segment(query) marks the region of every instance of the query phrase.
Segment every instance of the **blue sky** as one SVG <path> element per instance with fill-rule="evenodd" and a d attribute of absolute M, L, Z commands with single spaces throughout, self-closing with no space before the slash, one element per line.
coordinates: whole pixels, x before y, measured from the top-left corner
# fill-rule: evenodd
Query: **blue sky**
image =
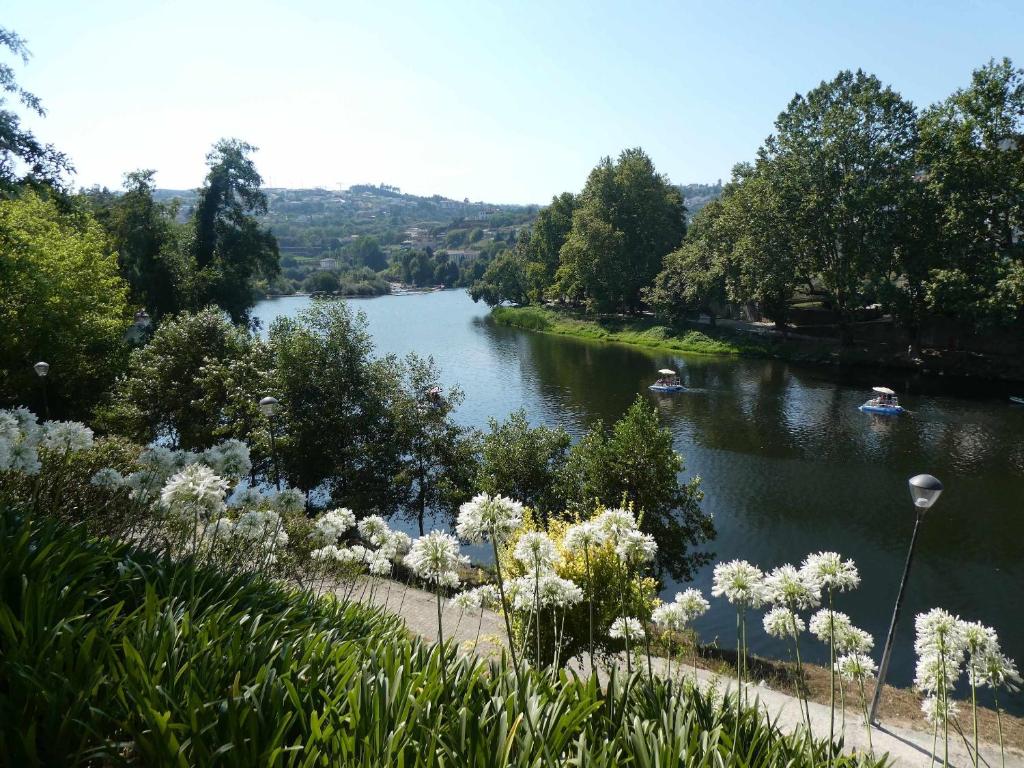
<path fill-rule="evenodd" d="M 386 182 L 410 192 L 498 202 L 544 202 L 562 190 L 578 190 L 596 161 L 634 145 L 646 149 L 660 170 L 679 183 L 725 179 L 734 163 L 751 158 L 790 98 L 847 68 L 871 71 L 918 105 L 930 104 L 969 82 L 971 70 L 993 57 L 1009 56 L 1024 67 L 1024 0 L 961 1 L 675 2 L 409 2 L 157 0 L 6 0 L 1 24 L 26 37 L 34 58 L 17 70 L 20 81 L 43 99 L 49 116 L 32 124 L 39 135 L 70 154 L 78 170 L 76 184 L 118 186 L 123 172 L 142 167 L 155 168 L 160 187 L 194 188 L 204 176 L 203 157 L 214 139 L 237 136 L 260 147 L 256 162 L 269 186 L 325 186 Z"/>

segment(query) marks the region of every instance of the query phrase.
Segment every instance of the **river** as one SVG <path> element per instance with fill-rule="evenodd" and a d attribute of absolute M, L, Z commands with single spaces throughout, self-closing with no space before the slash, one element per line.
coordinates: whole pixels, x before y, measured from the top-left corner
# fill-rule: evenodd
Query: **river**
<path fill-rule="evenodd" d="M 710 546 L 718 560 L 745 558 L 766 569 L 788 562 L 797 564 L 809 552 L 832 549 L 856 560 L 863 580 L 860 590 L 838 597 L 837 607 L 874 635 L 879 659 L 914 519 L 906 479 L 923 471 L 941 478 L 946 489 L 922 526 L 888 681 L 909 686 L 913 677 L 913 616 L 935 605 L 995 627 L 1009 656 L 1024 662 L 1024 617 L 1019 596 L 1024 582 L 1024 407 L 1009 406 L 1005 392 L 892 372 L 842 371 L 764 360 L 670 354 L 498 327 L 487 320 L 487 307 L 472 302 L 463 290 L 350 301 L 352 307 L 366 313 L 378 354 L 415 352 L 436 358 L 445 384 L 458 384 L 467 395 L 455 418 L 479 429 L 523 406 L 532 422 L 563 427 L 576 437 L 601 419 L 607 424 L 617 420 L 640 392 L 654 403 L 685 461 L 685 477 L 700 475 L 705 496 L 702 508 L 713 514 L 719 537 Z M 695 624 L 703 642 L 735 647 L 735 614 L 725 600 L 711 599 L 712 610 Z M 856 410 L 876 383 L 894 387 L 912 413 L 897 417 L 869 416 Z M 294 314 L 309 303 L 308 297 L 289 297 L 261 301 L 254 314 L 266 328 L 275 316 Z M 687 392 L 659 397 L 646 389 L 662 366 L 680 370 Z M 784 643 L 768 637 L 756 621 L 749 642 L 754 653 L 786 657 Z M 827 663 L 827 650 L 810 639 L 801 648 L 817 661 Z M 694 584 L 710 596 L 711 566 L 701 571 Z M 662 594 L 670 600 L 678 585 L 669 583 Z"/>

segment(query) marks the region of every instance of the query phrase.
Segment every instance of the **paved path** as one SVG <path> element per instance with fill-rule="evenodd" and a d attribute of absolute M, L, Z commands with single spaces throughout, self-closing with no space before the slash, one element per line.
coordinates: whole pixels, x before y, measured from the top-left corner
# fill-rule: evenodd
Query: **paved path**
<path fill-rule="evenodd" d="M 354 590 L 354 598 L 383 607 L 401 616 L 410 631 L 435 642 L 438 638 L 436 601 L 433 593 L 389 581 L 378 582 L 372 591 L 366 584 Z M 442 625 L 446 641 L 456 640 L 464 652 L 490 656 L 498 655 L 505 646 L 506 634 L 502 615 L 488 610 L 463 612 L 448 602 L 442 609 Z M 933 732 L 903 723 L 883 723 L 872 728 L 871 739 L 875 754 L 887 753 L 899 768 L 930 765 Z M 760 685 L 750 685 L 747 695 L 766 711 L 782 730 L 792 732 L 803 726 L 800 700 L 792 695 Z M 846 752 L 868 752 L 868 737 L 862 718 L 856 714 L 860 696 L 854 702 L 848 701 L 845 734 L 837 712 L 836 737 L 843 735 Z M 818 737 L 826 737 L 829 731 L 830 707 L 810 701 L 809 708 L 813 732 Z M 964 740 L 950 732 L 950 765 L 959 768 L 974 768 Z M 728 690 L 736 684 L 733 679 L 699 668 L 696 673 L 699 683 L 705 687 L 715 686 L 718 691 Z M 981 748 L 982 765 L 1000 767 L 998 745 L 983 744 Z M 1024 768 L 1024 754 L 1007 750 L 1006 768 Z M 589 675 L 589 663 L 584 659 L 568 662 L 565 666 L 584 676 Z M 656 674 L 665 674 L 667 661 L 657 657 L 651 661 Z M 941 733 L 937 766 L 941 765 Z M 693 676 L 693 668 L 686 668 L 685 675 Z M 603 679 L 606 670 L 599 668 L 598 673 Z"/>

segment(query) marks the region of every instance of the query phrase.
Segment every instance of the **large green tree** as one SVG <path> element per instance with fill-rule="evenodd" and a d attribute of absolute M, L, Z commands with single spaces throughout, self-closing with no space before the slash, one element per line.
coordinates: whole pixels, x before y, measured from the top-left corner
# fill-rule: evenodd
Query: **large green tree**
<path fill-rule="evenodd" d="M 569 510 L 589 515 L 595 501 L 608 506 L 631 505 L 641 518 L 641 530 L 654 536 L 658 546 L 656 565 L 660 573 L 667 573 L 677 580 L 690 580 L 698 568 L 710 561 L 711 554 L 693 549 L 713 539 L 716 534 L 711 517 L 699 509 L 703 494 L 697 476 L 686 482 L 679 480 L 684 467 L 682 458 L 673 448 L 671 434 L 660 425 L 656 410 L 639 395 L 625 415 L 607 431 L 600 422 L 572 448 L 563 472 L 562 490 Z"/>
<path fill-rule="evenodd" d="M 862 305 L 866 287 L 885 266 L 896 245 L 900 224 L 899 205 L 912 181 L 915 167 L 916 111 L 912 105 L 872 75 L 845 71 L 804 95 L 796 95 L 776 122 L 776 130 L 759 151 L 759 164 L 764 166 L 791 229 L 792 242 L 836 313 L 844 344 L 852 341 L 851 321 L 855 310 Z"/>
<path fill-rule="evenodd" d="M 583 303 L 590 310 L 602 312 L 640 310 L 641 292 L 661 270 L 664 257 L 679 246 L 686 232 L 685 209 L 679 189 L 657 172 L 651 160 L 640 148 L 624 150 L 615 162 L 606 157 L 594 168 L 576 202 L 570 230 L 560 250 L 560 263 L 555 282 L 547 294 L 553 298 Z"/>
<path fill-rule="evenodd" d="M 85 417 L 109 387 L 128 353 L 123 336 L 130 323 L 126 286 L 119 275 L 116 254 L 110 249 L 104 230 L 90 215 L 69 213 L 50 197 L 24 191 L 18 198 L 0 201 L 0 399 L 4 404 L 27 404 L 42 412 L 42 384 L 46 385 L 51 416 Z M 32 368 L 38 360 L 51 364 L 46 382 L 40 382 Z"/>
<path fill-rule="evenodd" d="M 1005 324 L 1021 319 L 1024 297 L 1024 70 L 1014 67 L 1009 59 L 993 61 L 973 73 L 971 84 L 925 112 L 921 119 L 920 181 L 934 197 L 939 211 L 941 247 L 944 258 L 931 273 L 927 299 L 930 310 L 956 318 L 967 326 Z"/>
<path fill-rule="evenodd" d="M 253 283 L 258 277 L 273 278 L 279 271 L 279 253 L 276 239 L 270 231 L 262 226 L 256 217 L 267 213 L 267 198 L 262 189 L 262 179 L 250 155 L 257 150 L 250 144 L 234 139 L 224 139 L 217 142 L 207 157 L 209 169 L 204 186 L 197 191 L 199 196 L 192 218 L 194 230 L 193 250 L 197 275 L 198 298 L 201 305 L 212 303 L 221 307 L 237 322 L 246 321 L 254 301 Z"/>

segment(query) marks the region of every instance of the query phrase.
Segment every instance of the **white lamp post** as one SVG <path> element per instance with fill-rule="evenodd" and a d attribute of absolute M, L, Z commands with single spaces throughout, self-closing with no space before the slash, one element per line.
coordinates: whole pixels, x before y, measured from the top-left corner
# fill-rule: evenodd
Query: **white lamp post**
<path fill-rule="evenodd" d="M 275 477 L 275 481 L 278 492 L 281 492 L 281 481 L 277 455 L 274 422 L 274 418 L 280 402 L 275 398 L 271 396 L 266 396 L 261 399 L 259 403 L 260 410 L 268 419 L 272 451 L 272 455 Z"/>
<path fill-rule="evenodd" d="M 943 490 L 943 485 L 936 477 L 926 474 L 921 474 L 911 478 L 908 482 L 911 495 L 915 508 L 915 522 L 905 565 L 881 661 L 875 690 L 868 718 L 869 722 L 876 722 L 876 715 L 880 700 L 891 655 L 894 638 L 914 553 L 919 527 L 926 511 L 936 502 Z"/>

